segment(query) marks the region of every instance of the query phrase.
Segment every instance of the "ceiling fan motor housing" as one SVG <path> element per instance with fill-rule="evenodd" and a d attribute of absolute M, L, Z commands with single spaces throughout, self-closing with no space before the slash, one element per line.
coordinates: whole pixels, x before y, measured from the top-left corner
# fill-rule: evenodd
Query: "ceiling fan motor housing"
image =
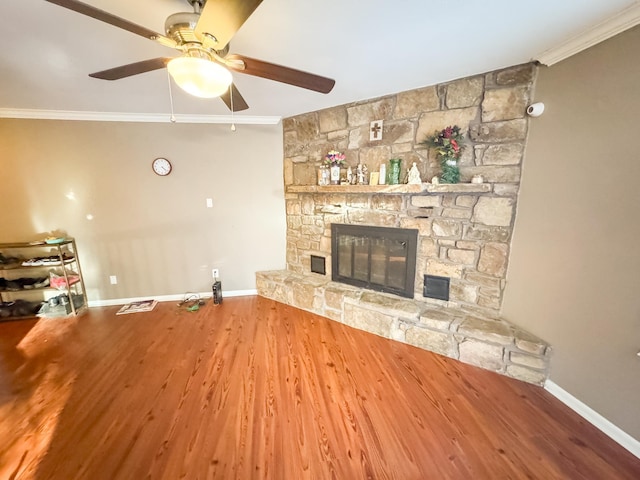
<path fill-rule="evenodd" d="M 218 50 L 213 47 L 217 42 L 214 36 L 206 33 L 201 37 L 195 33 L 195 29 L 200 17 L 200 13 L 188 12 L 181 12 L 170 15 L 165 22 L 165 35 L 176 42 L 179 48 L 186 52 L 193 50 L 198 45 L 210 53 L 215 52 L 218 57 L 225 57 L 229 51 L 230 45 L 228 42 L 222 50 Z"/>
<path fill-rule="evenodd" d="M 191 12 L 181 12 L 170 15 L 165 22 L 165 31 L 167 36 L 175 40 L 180 45 L 187 43 L 201 43 L 201 40 L 195 35 L 194 31 L 200 16 L 199 14 Z"/>

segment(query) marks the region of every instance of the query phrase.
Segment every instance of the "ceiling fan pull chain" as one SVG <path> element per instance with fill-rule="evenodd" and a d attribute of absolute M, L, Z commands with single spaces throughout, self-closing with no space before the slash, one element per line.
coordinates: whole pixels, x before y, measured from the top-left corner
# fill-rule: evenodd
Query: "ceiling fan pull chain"
<path fill-rule="evenodd" d="M 231 127 L 231 131 L 235 132 L 236 131 L 236 127 L 234 121 L 234 113 L 233 94 L 233 83 L 232 83 L 229 88 L 230 88 L 230 93 L 231 113 L 231 120 L 232 122 Z"/>
<path fill-rule="evenodd" d="M 176 118 L 174 114 L 174 108 L 172 92 L 171 83 L 171 79 L 168 69 L 167 71 L 168 85 L 171 113 L 170 120 L 173 124 L 174 123 L 176 122 Z"/>

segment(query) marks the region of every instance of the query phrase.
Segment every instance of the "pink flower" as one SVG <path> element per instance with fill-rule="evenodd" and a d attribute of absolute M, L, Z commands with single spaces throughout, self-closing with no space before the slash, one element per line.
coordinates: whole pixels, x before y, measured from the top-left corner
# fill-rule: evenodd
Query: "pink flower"
<path fill-rule="evenodd" d="M 327 153 L 325 157 L 325 161 L 327 164 L 334 165 L 341 165 L 344 161 L 346 157 L 345 154 L 343 154 L 335 150 L 332 150 Z"/>

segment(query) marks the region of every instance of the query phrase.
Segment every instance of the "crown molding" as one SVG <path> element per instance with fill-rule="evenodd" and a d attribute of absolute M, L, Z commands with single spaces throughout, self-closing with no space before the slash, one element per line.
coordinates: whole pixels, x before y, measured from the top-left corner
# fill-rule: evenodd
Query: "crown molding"
<path fill-rule="evenodd" d="M 0 118 L 57 120 L 82 121 L 133 122 L 160 123 L 172 123 L 170 114 L 163 113 L 159 114 L 151 113 L 146 114 L 115 112 L 64 111 L 55 110 L 13 109 L 0 108 Z M 194 124 L 198 123 L 221 124 L 240 124 L 273 125 L 277 124 L 281 121 L 281 117 L 273 116 L 219 115 L 197 115 L 175 114 L 175 123 Z"/>
<path fill-rule="evenodd" d="M 600 23 L 570 38 L 562 43 L 543 52 L 533 59 L 539 61 L 542 65 L 550 66 L 614 36 L 639 24 L 640 22 L 640 2 L 636 0 L 632 5 Z"/>

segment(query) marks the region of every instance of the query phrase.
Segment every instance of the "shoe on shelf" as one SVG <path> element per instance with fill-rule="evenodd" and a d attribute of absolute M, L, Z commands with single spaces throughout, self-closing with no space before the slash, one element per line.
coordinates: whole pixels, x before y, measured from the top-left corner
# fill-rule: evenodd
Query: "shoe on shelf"
<path fill-rule="evenodd" d="M 41 257 L 36 257 L 34 258 L 28 259 L 23 261 L 21 265 L 29 267 L 30 266 L 42 266 L 43 262 Z"/>
<path fill-rule="evenodd" d="M 18 291 L 23 289 L 23 286 L 19 279 L 15 280 L 10 280 L 6 281 L 6 290 L 11 291 Z"/>
<path fill-rule="evenodd" d="M 50 284 L 50 278 L 48 277 L 44 277 L 39 279 L 33 284 L 33 288 L 41 288 L 48 287 Z"/>
<path fill-rule="evenodd" d="M 4 256 L 0 253 L 0 265 L 11 265 L 18 262 L 21 262 L 22 260 L 21 258 L 8 256 Z"/>

